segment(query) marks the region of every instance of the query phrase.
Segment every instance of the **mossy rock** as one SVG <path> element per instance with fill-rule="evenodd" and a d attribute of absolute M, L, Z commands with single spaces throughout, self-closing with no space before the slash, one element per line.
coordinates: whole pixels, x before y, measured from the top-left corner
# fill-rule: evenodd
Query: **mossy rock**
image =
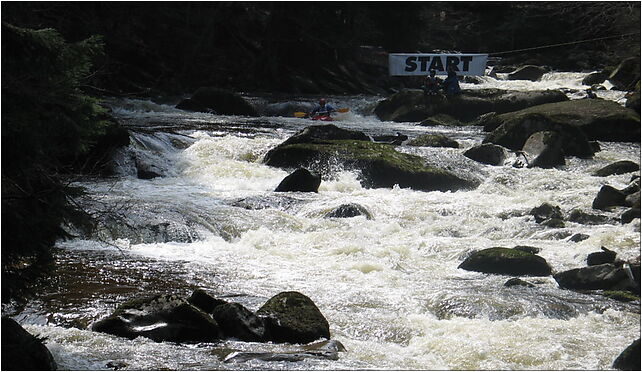
<path fill-rule="evenodd" d="M 267 301 L 255 314 L 261 317 L 264 317 L 266 326 L 270 335 L 270 339 L 275 342 L 296 343 L 308 343 L 323 338 L 330 339 L 330 334 L 329 325 L 326 319 L 312 300 L 308 297 L 298 292 L 281 292 Z"/>
<path fill-rule="evenodd" d="M 471 271 L 475 271 L 495 274 L 512 275 L 547 276 L 551 274 L 551 269 L 546 260 L 537 255 L 513 249 L 498 247 L 481 250 L 474 253 L 460 264 L 458 268 Z"/>
<path fill-rule="evenodd" d="M 433 147 L 438 147 L 459 148 L 459 143 L 456 141 L 449 138 L 442 134 L 425 134 L 417 137 L 407 142 L 407 146 Z"/>
<path fill-rule="evenodd" d="M 369 141 L 341 140 L 315 141 L 311 143 L 299 143 L 280 145 L 268 153 L 264 161 L 267 165 L 281 168 L 316 167 L 315 171 L 324 174 L 333 165 L 339 163 L 347 168 L 361 171 L 360 181 L 365 188 L 391 188 L 395 185 L 402 187 L 426 191 L 441 191 L 467 189 L 472 189 L 479 185 L 478 181 L 464 179 L 446 170 L 427 165 L 421 157 L 396 151 L 392 145 L 375 143 Z"/>
<path fill-rule="evenodd" d="M 625 302 L 638 301 L 640 300 L 640 296 L 627 291 L 612 291 L 608 290 L 602 292 L 602 295 L 617 301 Z"/>

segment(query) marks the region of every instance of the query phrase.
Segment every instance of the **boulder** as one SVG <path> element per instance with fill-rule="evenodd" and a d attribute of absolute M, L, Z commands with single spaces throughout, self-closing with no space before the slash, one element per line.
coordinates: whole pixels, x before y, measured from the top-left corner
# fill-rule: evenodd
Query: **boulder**
<path fill-rule="evenodd" d="M 539 66 L 530 65 L 526 65 L 519 68 L 513 72 L 508 75 L 508 80 L 524 80 L 537 81 L 541 79 L 541 77 L 548 71 L 544 68 Z"/>
<path fill-rule="evenodd" d="M 92 331 L 101 332 L 131 339 L 141 336 L 160 342 L 194 343 L 203 342 L 212 342 L 220 339 L 223 335 L 219 326 L 208 314 L 177 296 L 171 295 L 158 295 L 153 297 L 133 300 L 119 306 L 113 314 L 93 324 Z"/>
<path fill-rule="evenodd" d="M 313 173 L 303 168 L 299 168 L 282 180 L 275 190 L 277 192 L 317 192 L 321 182 L 321 178 L 320 175 Z"/>
<path fill-rule="evenodd" d="M 347 140 L 370 141 L 370 138 L 365 134 L 363 132 L 350 130 L 340 128 L 332 124 L 325 125 L 315 125 L 307 127 L 289 138 L 281 144 L 281 146 L 302 143 L 308 143 L 319 142 L 329 140 Z"/>
<path fill-rule="evenodd" d="M 593 176 L 604 177 L 612 175 L 616 175 L 628 173 L 635 172 L 640 170 L 640 166 L 636 163 L 628 160 L 624 160 L 622 161 L 618 161 L 610 164 L 594 172 L 593 171 Z"/>
<path fill-rule="evenodd" d="M 539 256 L 518 250 L 506 248 L 497 247 L 482 250 L 474 253 L 460 264 L 458 268 L 471 271 L 475 271 L 495 274 L 512 275 L 547 276 L 551 274 L 551 269 L 546 260 Z"/>
<path fill-rule="evenodd" d="M 534 216 L 537 223 L 542 223 L 547 220 L 554 219 L 560 220 L 564 218 L 563 217 L 561 210 L 558 206 L 554 206 L 548 203 L 544 203 L 539 206 L 532 209 L 529 214 Z"/>
<path fill-rule="evenodd" d="M 602 84 L 608 77 L 607 73 L 601 72 L 593 72 L 595 73 L 591 73 L 584 77 L 582 81 L 582 85 L 592 86 L 596 84 Z"/>
<path fill-rule="evenodd" d="M 592 204 L 592 208 L 595 209 L 606 210 L 612 207 L 617 206 L 625 206 L 626 200 L 626 196 L 623 192 L 612 187 L 612 186 L 607 185 L 602 186 Z"/>
<path fill-rule="evenodd" d="M 640 354 L 641 356 L 640 337 L 630 345 L 617 357 L 612 366 L 615 369 L 620 370 L 641 371 L 641 361 Z"/>
<path fill-rule="evenodd" d="M 573 209 L 569 214 L 567 221 L 573 222 L 585 225 L 599 225 L 604 224 L 609 222 L 609 217 L 603 215 L 599 215 L 585 212 L 579 209 Z"/>
<path fill-rule="evenodd" d="M 631 222 L 635 219 L 637 219 L 641 218 L 641 212 L 640 208 L 633 208 L 624 212 L 621 217 L 621 223 L 623 224 L 627 224 Z"/>
<path fill-rule="evenodd" d="M 440 147 L 459 148 L 459 143 L 456 141 L 449 138 L 442 134 L 425 134 L 417 137 L 407 142 L 407 146 L 435 147 Z"/>
<path fill-rule="evenodd" d="M 15 320 L 6 317 L 2 317 L 1 322 L 1 362 L 2 370 L 21 370 L 25 371 L 42 370 L 57 370 L 57 365 L 51 353 L 43 343 L 43 339 L 33 336 L 18 324 Z"/>
<path fill-rule="evenodd" d="M 574 242 L 580 242 L 589 239 L 590 237 L 589 235 L 580 233 L 576 233 L 578 234 L 575 234 L 569 238 L 569 241 Z"/>
<path fill-rule="evenodd" d="M 296 135 L 267 153 L 264 163 L 270 166 L 285 168 L 291 168 L 309 166 L 314 166 L 319 173 L 324 173 L 338 164 L 347 169 L 352 169 L 360 171 L 360 180 L 362 185 L 367 188 L 391 188 L 395 185 L 426 191 L 451 191 L 474 188 L 479 185 L 479 181 L 463 178 L 449 171 L 428 165 L 421 157 L 404 153 L 397 152 L 392 146 L 360 140 L 325 140 L 310 139 L 310 143 L 291 143 L 290 139 L 301 136 Z"/>
<path fill-rule="evenodd" d="M 227 304 L 227 302 L 223 300 L 217 299 L 213 297 L 201 289 L 196 289 L 192 294 L 187 300 L 191 304 L 196 307 L 210 315 L 217 306 Z"/>
<path fill-rule="evenodd" d="M 533 284 L 518 278 L 512 278 L 505 282 L 504 285 L 506 287 L 511 287 L 518 286 L 529 287 L 529 288 L 536 287 Z"/>
<path fill-rule="evenodd" d="M 563 139 L 561 135 L 556 132 L 550 131 L 545 131 L 532 134 L 527 140 L 522 149 L 524 155 L 528 161 L 528 167 L 551 168 L 562 165 L 565 165 L 563 146 Z"/>
<path fill-rule="evenodd" d="M 211 87 L 202 87 L 195 91 L 191 98 L 182 101 L 175 107 L 181 110 L 214 113 L 224 115 L 258 116 L 256 111 L 253 106 L 240 95 L 236 93 L 223 89 Z"/>
<path fill-rule="evenodd" d="M 465 151 L 463 155 L 471 159 L 485 164 L 494 165 L 502 165 L 505 159 L 506 155 L 504 148 L 500 146 L 488 143 L 477 146 L 471 148 Z"/>
<path fill-rule="evenodd" d="M 638 114 L 611 101 L 587 99 L 545 104 L 509 113 L 498 115 L 492 120 L 496 128 L 486 136 L 483 143 L 495 143 L 514 150 L 520 150 L 530 135 L 536 132 L 545 131 L 556 131 L 564 137 L 564 151 L 566 156 L 591 157 L 594 152 L 588 140 L 631 142 L 640 142 L 640 119 Z"/>
<path fill-rule="evenodd" d="M 641 196 L 640 191 L 637 191 L 637 192 L 627 195 L 625 199 L 625 205 L 629 207 L 640 209 L 641 203 Z"/>
<path fill-rule="evenodd" d="M 226 339 L 236 339 L 249 342 L 261 342 L 269 340 L 269 339 L 263 319 L 257 316 L 242 305 L 237 303 L 226 303 L 216 307 L 212 312 L 212 317 L 219 325 Z"/>
<path fill-rule="evenodd" d="M 620 90 L 633 90 L 640 79 L 640 56 L 636 57 L 631 57 L 624 60 L 619 65 L 610 75 L 608 79 L 615 87 L 613 88 Z"/>
<path fill-rule="evenodd" d="M 114 118 L 110 116 L 105 116 L 104 121 L 106 124 L 103 128 L 103 132 L 92 139 L 87 153 L 76 166 L 82 169 L 82 171 L 103 176 L 111 176 L 116 175 L 117 165 L 114 159 L 114 155 L 119 148 L 125 147 L 130 144 L 130 138 L 129 131 L 124 127 Z"/>
<path fill-rule="evenodd" d="M 592 266 L 615 262 L 616 252 L 610 250 L 604 247 L 601 247 L 602 251 L 600 252 L 596 252 L 590 253 L 587 257 L 587 265 Z"/>
<path fill-rule="evenodd" d="M 465 125 L 462 122 L 451 116 L 446 114 L 436 114 L 438 115 L 433 115 L 421 121 L 420 124 L 422 126 L 461 126 Z"/>
<path fill-rule="evenodd" d="M 559 102 L 568 100 L 565 94 L 557 90 L 539 91 L 508 91 L 496 89 L 464 90 L 460 95 L 447 97 L 441 95 L 425 97 L 422 90 L 405 89 L 378 103 L 375 109 L 376 116 L 383 121 L 405 122 L 403 121 L 418 122 L 437 114 L 446 114 L 458 120 L 466 122 L 477 119 L 480 115 L 492 112 L 500 114 L 514 111 L 546 103 Z"/>
<path fill-rule="evenodd" d="M 638 91 L 628 94 L 627 97 L 625 104 L 625 107 L 633 110 L 640 114 L 641 106 L 641 94 L 639 89 Z"/>
<path fill-rule="evenodd" d="M 618 267 L 609 263 L 604 264 L 574 269 L 558 273 L 553 276 L 561 288 L 577 290 L 598 290 L 627 289 L 633 286 L 626 272 L 622 267 Z"/>
<path fill-rule="evenodd" d="M 348 218 L 360 216 L 365 216 L 368 220 L 372 220 L 372 216 L 368 210 L 364 207 L 358 204 L 351 203 L 349 204 L 343 204 L 335 208 L 329 212 L 325 214 L 324 218 Z"/>
<path fill-rule="evenodd" d="M 271 298 L 257 311 L 256 315 L 265 318 L 265 325 L 270 335 L 270 339 L 275 342 L 296 343 L 308 343 L 323 338 L 330 339 L 329 325 L 326 319 L 311 299 L 304 295 L 298 292 L 282 292 Z"/>

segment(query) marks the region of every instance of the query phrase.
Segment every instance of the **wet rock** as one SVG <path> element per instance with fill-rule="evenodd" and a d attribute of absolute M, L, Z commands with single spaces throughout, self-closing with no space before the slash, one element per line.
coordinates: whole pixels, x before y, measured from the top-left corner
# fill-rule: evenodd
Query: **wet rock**
<path fill-rule="evenodd" d="M 360 216 L 365 216 L 368 220 L 372 220 L 372 216 L 368 210 L 364 207 L 358 204 L 351 203 L 349 204 L 343 204 L 325 214 L 324 218 L 348 218 Z"/>
<path fill-rule="evenodd" d="M 328 340 L 302 346 L 301 350 L 289 352 L 282 352 L 278 353 L 272 352 L 235 352 L 231 353 L 224 358 L 224 363 L 237 362 L 245 362 L 251 360 L 276 361 L 297 362 L 306 359 L 319 359 L 338 360 L 340 352 L 346 351 L 346 348 L 339 341 L 333 340 Z"/>
<path fill-rule="evenodd" d="M 624 212 L 621 217 L 621 223 L 623 224 L 627 224 L 631 222 L 635 219 L 637 219 L 641 218 L 641 210 L 638 208 L 633 208 Z"/>
<path fill-rule="evenodd" d="M 616 252 L 610 250 L 604 247 L 601 247 L 602 251 L 598 252 L 590 253 L 587 258 L 587 265 L 592 266 L 615 262 Z"/>
<path fill-rule="evenodd" d="M 103 134 L 92 139 L 93 144 L 91 145 L 87 154 L 83 157 L 82 162 L 79 166 L 83 171 L 93 174 L 98 174 L 102 176 L 114 176 L 118 167 L 114 158 L 118 149 L 128 146 L 130 143 L 130 136 L 129 131 L 125 128 L 113 117 L 108 116 L 104 118 L 107 123 L 103 130 Z"/>
<path fill-rule="evenodd" d="M 438 115 L 433 115 L 421 121 L 420 124 L 422 126 L 463 126 L 463 123 L 457 119 L 449 115 L 445 114 L 436 114 Z"/>
<path fill-rule="evenodd" d="M 628 95 L 625 103 L 625 107 L 633 110 L 640 114 L 641 106 L 641 94 L 639 88 L 637 91 L 632 93 Z"/>
<path fill-rule="evenodd" d="M 322 174 L 339 165 L 344 169 L 352 169 L 360 171 L 360 183 L 367 188 L 391 188 L 395 185 L 402 187 L 426 191 L 443 191 L 475 188 L 479 185 L 480 181 L 469 176 L 458 176 L 450 171 L 426 164 L 422 157 L 398 152 L 390 145 L 358 140 L 318 140 L 312 137 L 308 143 L 292 143 L 291 139 L 297 137 L 300 142 L 302 137 L 298 134 L 269 151 L 264 160 L 265 164 L 276 167 L 291 168 L 314 165 L 316 171 Z M 312 128 L 308 127 L 304 132 Z"/>
<path fill-rule="evenodd" d="M 378 142 L 387 143 L 393 145 L 400 145 L 409 138 L 409 137 L 398 132 L 397 135 L 393 136 L 389 135 L 375 136 L 372 137 L 373 141 Z"/>
<path fill-rule="evenodd" d="M 504 285 L 505 287 L 522 286 L 531 288 L 532 287 L 536 287 L 533 284 L 518 278 L 510 278 Z"/>
<path fill-rule="evenodd" d="M 113 314 L 95 323 L 92 327 L 93 331 L 106 333 L 131 339 L 141 336 L 160 342 L 196 343 L 201 342 L 212 342 L 220 339 L 223 335 L 219 326 L 209 315 L 181 298 L 171 295 L 159 295 L 149 298 L 145 298 L 131 301 L 119 306 Z"/>
<path fill-rule="evenodd" d="M 589 235 L 580 233 L 578 233 L 569 238 L 569 241 L 576 242 L 580 242 L 589 239 L 590 237 Z"/>
<path fill-rule="evenodd" d="M 300 168 L 284 178 L 274 191 L 279 192 L 317 192 L 321 182 L 321 178 L 320 175 L 311 172 L 306 169 Z"/>
<path fill-rule="evenodd" d="M 409 146 L 436 147 L 459 148 L 459 143 L 456 141 L 449 138 L 442 134 L 425 134 L 417 137 L 411 140 L 406 144 Z"/>
<path fill-rule="evenodd" d="M 568 221 L 577 223 L 585 225 L 597 225 L 604 224 L 609 222 L 609 217 L 603 215 L 599 215 L 585 212 L 579 209 L 575 209 L 570 212 L 568 217 Z"/>
<path fill-rule="evenodd" d="M 618 370 L 622 370 L 641 371 L 641 362 L 640 358 L 641 352 L 640 343 L 640 339 L 637 339 L 622 352 L 616 359 L 613 364 L 613 368 Z"/>
<path fill-rule="evenodd" d="M 135 163 L 137 174 L 137 178 L 146 180 L 155 178 L 162 177 L 162 171 L 156 166 L 147 162 L 142 161 L 137 159 Z"/>
<path fill-rule="evenodd" d="M 551 274 L 551 269 L 546 260 L 539 256 L 513 249 L 496 247 L 485 249 L 474 253 L 457 267 L 465 270 L 496 274 L 513 275 L 547 276 Z"/>
<path fill-rule="evenodd" d="M 497 122 L 495 118 L 498 114 L 495 112 L 490 112 L 481 115 L 471 122 L 470 125 L 478 126 L 482 126 L 485 132 L 489 132 L 495 129 L 495 125 Z"/>
<path fill-rule="evenodd" d="M 255 314 L 265 318 L 265 324 L 270 336 L 270 340 L 275 342 L 298 343 L 308 343 L 323 338 L 330 339 L 329 325 L 326 319 L 311 299 L 304 295 L 298 292 L 282 292 L 273 297 L 264 304 Z"/>
<path fill-rule="evenodd" d="M 629 185 L 623 189 L 621 190 L 624 194 L 629 195 L 633 194 L 640 191 L 640 179 L 638 175 L 634 175 L 631 180 Z"/>
<path fill-rule="evenodd" d="M 210 315 L 217 306 L 227 304 L 226 301 L 215 298 L 207 293 L 201 289 L 196 289 L 192 294 L 187 300 L 191 304 L 196 307 Z"/>
<path fill-rule="evenodd" d="M 545 68 L 538 66 L 531 65 L 527 65 L 519 68 L 513 72 L 508 75 L 508 80 L 522 80 L 539 81 L 541 78 L 547 71 Z"/>
<path fill-rule="evenodd" d="M 609 75 L 608 80 L 615 86 L 614 89 L 623 90 L 633 90 L 637 82 L 640 81 L 640 57 L 631 57 L 622 61 L 618 67 Z"/>
<path fill-rule="evenodd" d="M 518 111 L 497 115 L 494 120 L 500 125 L 485 137 L 484 143 L 493 143 L 504 146 L 513 150 L 520 150 L 530 135 L 540 131 L 556 131 L 564 137 L 564 151 L 566 156 L 591 157 L 594 152 L 588 140 L 632 142 L 640 142 L 640 119 L 638 114 L 611 101 L 603 100 L 574 100 L 572 101 L 544 104 Z"/>
<path fill-rule="evenodd" d="M 536 254 L 540 252 L 541 250 L 540 248 L 529 246 L 515 246 L 513 249 L 528 253 L 532 254 Z"/>
<path fill-rule="evenodd" d="M 21 370 L 25 371 L 36 370 L 57 370 L 57 365 L 52 355 L 43 342 L 43 339 L 32 335 L 23 328 L 15 320 L 6 317 L 2 317 L 1 322 L 1 340 L 1 362 L 2 370 Z"/>
<path fill-rule="evenodd" d="M 626 196 L 625 200 L 625 204 L 626 206 L 635 208 L 640 209 L 641 203 L 641 195 L 640 190 L 636 192 Z"/>
<path fill-rule="evenodd" d="M 257 113 L 253 106 L 240 95 L 236 93 L 227 90 L 211 87 L 202 87 L 195 91 L 191 98 L 182 101 L 175 107 L 182 110 L 211 113 L 225 115 L 234 115 L 257 116 Z"/>
<path fill-rule="evenodd" d="M 629 277 L 623 268 L 608 263 L 599 265 L 578 268 L 558 273 L 553 276 L 561 288 L 577 290 L 594 290 L 603 289 L 607 290 L 614 289 L 627 289 L 632 287 Z"/>
<path fill-rule="evenodd" d="M 552 228 L 564 228 L 565 224 L 563 220 L 558 218 L 552 218 L 542 221 L 540 224 L 547 227 Z M 569 235 L 564 236 L 565 237 Z"/>
<path fill-rule="evenodd" d="M 553 219 L 563 220 L 563 216 L 561 210 L 558 206 L 554 206 L 548 203 L 544 203 L 539 206 L 532 209 L 529 214 L 534 216 L 537 223 L 541 223 L 546 220 Z"/>
<path fill-rule="evenodd" d="M 264 321 L 242 305 L 237 303 L 225 303 L 214 308 L 212 315 L 213 319 L 218 323 L 226 338 L 231 338 L 249 342 L 261 342 L 267 340 L 268 336 L 265 328 Z"/>
<path fill-rule="evenodd" d="M 483 114 L 492 112 L 503 113 L 514 111 L 541 104 L 568 100 L 565 94 L 559 91 L 506 91 L 495 89 L 464 90 L 461 94 L 454 97 L 448 97 L 440 95 L 425 97 L 422 90 L 406 89 L 394 94 L 387 99 L 379 102 L 375 109 L 375 113 L 380 120 L 402 122 L 406 121 L 419 122 L 436 114 L 444 114 L 465 122 L 474 120 Z"/>
<path fill-rule="evenodd" d="M 602 294 L 605 297 L 610 298 L 617 301 L 624 302 L 639 301 L 640 297 L 628 291 L 603 291 Z"/>
<path fill-rule="evenodd" d="M 608 185 L 604 185 L 600 190 L 597 195 L 592 204 L 592 208 L 596 209 L 605 210 L 615 206 L 625 206 L 626 198 L 626 194 Z"/>
<path fill-rule="evenodd" d="M 582 85 L 592 86 L 596 84 L 602 84 L 607 78 L 608 76 L 609 75 L 603 72 L 593 72 L 595 73 L 588 74 L 582 81 Z"/>
<path fill-rule="evenodd" d="M 636 163 L 631 161 L 625 160 L 623 161 L 619 161 L 608 165 L 598 170 L 593 173 L 594 176 L 603 177 L 614 175 L 622 174 L 639 171 L 641 167 Z"/>
<path fill-rule="evenodd" d="M 485 164 L 494 165 L 502 165 L 506 157 L 506 153 L 504 148 L 500 146 L 492 144 L 483 144 L 478 146 L 473 147 L 465 151 L 463 155 L 471 159 Z"/>
<path fill-rule="evenodd" d="M 528 160 L 528 167 L 551 168 L 562 165 L 565 165 L 563 146 L 563 137 L 556 132 L 550 131 L 545 131 L 532 134 L 525 143 L 522 151 Z"/>
<path fill-rule="evenodd" d="M 370 138 L 365 134 L 363 132 L 350 130 L 340 128 L 332 124 L 328 124 L 326 125 L 316 125 L 307 127 L 289 138 L 280 145 L 282 146 L 303 143 L 311 143 L 329 140 L 347 140 L 370 141 Z"/>
<path fill-rule="evenodd" d="M 601 147 L 598 141 L 589 141 L 589 145 L 590 145 L 594 153 L 600 152 L 601 151 Z"/>

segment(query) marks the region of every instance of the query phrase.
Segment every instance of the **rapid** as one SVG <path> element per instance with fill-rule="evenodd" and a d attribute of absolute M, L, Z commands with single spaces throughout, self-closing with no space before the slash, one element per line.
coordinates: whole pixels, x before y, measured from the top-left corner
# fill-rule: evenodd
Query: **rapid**
<path fill-rule="evenodd" d="M 588 226 L 567 222 L 564 228 L 547 228 L 536 223 L 527 211 L 546 202 L 559 206 L 565 214 L 576 208 L 591 212 L 591 203 L 602 185 L 608 184 L 619 189 L 627 187 L 632 174 L 593 178 L 591 172 L 618 160 L 640 161 L 640 144 L 599 142 L 602 150 L 592 159 L 567 158 L 567 166 L 556 169 L 481 166 L 482 183 L 476 190 L 452 192 L 424 192 L 396 187 L 392 189 L 364 189 L 355 172 L 336 168 L 331 179 L 324 179 L 317 193 L 276 193 L 272 191 L 289 172 L 262 164 L 263 155 L 297 131 L 316 123 L 307 119 L 263 116 L 256 118 L 185 112 L 166 105 L 131 99 L 110 99 L 113 114 L 131 131 L 132 145 L 118 154 L 119 177 L 76 181 L 90 192 L 82 205 L 100 218 L 95 234 L 58 242 L 55 275 L 27 307 L 13 309 L 13 315 L 28 331 L 44 337 L 60 369 L 77 370 L 131 369 L 135 370 L 358 369 L 472 369 L 581 370 L 610 369 L 614 359 L 640 334 L 640 302 L 622 303 L 603 297 L 559 289 L 553 277 L 524 278 L 538 285 L 534 288 L 502 286 L 511 277 L 463 271 L 457 267 L 471 251 L 492 247 L 535 246 L 556 272 L 584 266 L 588 254 L 606 247 L 617 252 L 619 259 L 633 259 L 640 255 L 640 219 L 625 225 L 614 223 Z M 330 323 L 331 335 L 346 347 L 337 360 L 307 359 L 296 362 L 250 360 L 224 363 L 223 358 L 232 351 L 289 351 L 296 346 L 226 341 L 215 344 L 180 345 L 139 338 L 131 340 L 89 331 L 91 323 L 110 314 L 118 304 L 138 295 L 170 293 L 188 296 L 196 287 L 254 310 L 281 291 L 299 291 L 312 299 Z M 381 122 L 371 112 L 381 97 L 371 96 L 327 97 L 334 106 L 351 108 L 338 116 L 335 125 L 375 135 L 442 133 L 459 142 L 460 148 L 399 147 L 399 151 L 417 154 L 437 164 L 454 157 L 463 169 L 475 163 L 459 154 L 482 141 L 484 134 L 480 127 L 423 127 L 413 123 Z M 564 89 L 572 99 L 581 97 L 583 73 L 549 73 L 539 82 L 507 81 L 484 77 L 481 84 L 462 84 L 462 89 Z M 346 203 L 359 203 L 374 217 L 323 218 L 330 209 Z M 136 177 L 136 161 L 164 176 L 145 180 Z M 278 104 L 277 97 L 250 95 L 246 97 L 259 108 Z M 598 91 L 598 96 L 623 103 L 623 92 Z M 286 97 L 278 102 L 313 102 L 316 97 Z M 578 232 L 591 237 L 576 244 L 567 238 Z"/>

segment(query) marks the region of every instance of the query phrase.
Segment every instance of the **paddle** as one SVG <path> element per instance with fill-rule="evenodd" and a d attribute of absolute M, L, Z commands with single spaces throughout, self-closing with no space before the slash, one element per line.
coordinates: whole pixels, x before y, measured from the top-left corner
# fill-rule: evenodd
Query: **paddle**
<path fill-rule="evenodd" d="M 298 118 L 302 118 L 308 115 L 304 112 L 294 112 L 294 116 Z M 337 112 L 344 113 L 349 111 L 349 108 L 340 108 L 336 110 Z"/>

